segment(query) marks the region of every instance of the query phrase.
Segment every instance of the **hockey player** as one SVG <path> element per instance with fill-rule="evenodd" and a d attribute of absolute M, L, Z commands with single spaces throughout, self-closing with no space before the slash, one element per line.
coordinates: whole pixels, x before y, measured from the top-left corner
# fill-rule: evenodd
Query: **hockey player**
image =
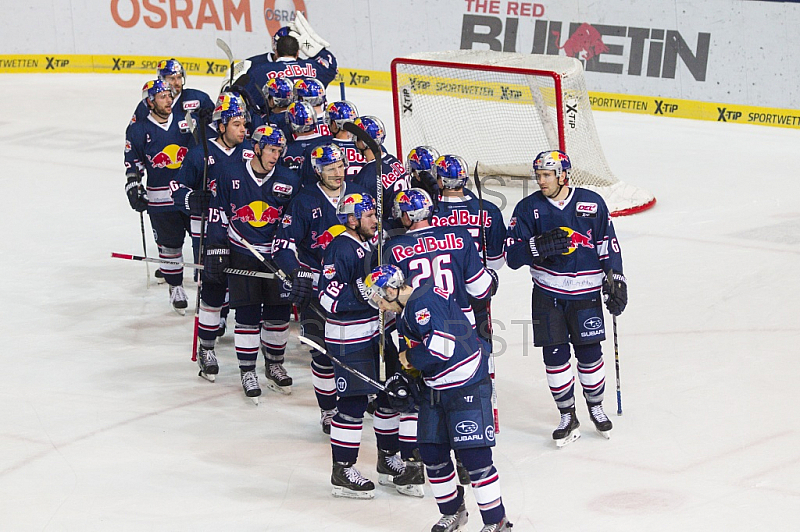
<path fill-rule="evenodd" d="M 381 156 L 381 180 L 382 185 L 384 232 L 396 227 L 400 223 L 392 218 L 392 202 L 398 191 L 410 189 L 410 178 L 402 164 L 395 156 L 388 153 L 374 154 L 363 141 L 356 139 L 356 146 L 367 162 L 355 177 L 354 181 L 368 190 L 372 194 L 377 198 L 377 161 L 377 156 Z M 385 128 L 383 124 L 376 116 L 360 116 L 353 123 L 368 133 L 377 143 L 380 149 L 383 150 L 382 144 L 385 138 Z"/>
<path fill-rule="evenodd" d="M 404 372 L 398 372 L 387 380 L 386 387 L 390 400 L 398 408 L 407 410 L 412 401 L 399 401 L 394 398 L 418 396 L 420 410 L 417 437 L 421 453 L 442 518 L 431 528 L 432 532 L 453 532 L 466 524 L 468 515 L 464 501 L 463 489 L 457 485 L 450 450 L 455 450 L 469 472 L 473 490 L 484 524 L 480 532 L 496 532 L 509 530 L 513 525 L 507 519 L 501 496 L 498 474 L 493 464 L 491 447 L 495 444 L 491 397 L 491 386 L 488 376 L 486 345 L 481 341 L 453 295 L 437 287 L 432 290 L 407 284 L 401 269 L 393 265 L 384 265 L 374 269 L 364 282 L 368 296 L 382 310 L 397 313 L 397 331 L 404 338 L 407 349 L 400 353 L 400 361 L 407 371 L 419 371 L 422 380 L 412 379 Z"/>
<path fill-rule="evenodd" d="M 290 201 L 300 191 L 299 177 L 293 172 L 277 164 L 286 145 L 285 139 L 279 130 L 270 126 L 260 126 L 253 135 L 254 155 L 249 161 L 242 162 L 239 169 L 218 178 L 212 207 L 217 208 L 220 216 L 209 224 L 205 262 L 205 279 L 221 284 L 225 282 L 223 270 L 228 267 L 264 271 L 271 271 L 247 249 L 246 241 L 268 259 L 271 253 L 274 234 Z M 283 366 L 291 307 L 289 289 L 278 279 L 265 279 L 232 275 L 228 280 L 231 308 L 235 309 L 235 344 L 244 392 L 257 403 L 261 391 L 255 369 L 260 344 L 265 358 L 267 383 L 271 389 L 286 394 L 291 392 L 292 381 Z"/>
<path fill-rule="evenodd" d="M 202 213 L 206 212 L 206 223 L 219 217 L 219 213 L 208 209 L 212 193 L 216 188 L 216 182 L 225 176 L 241 173 L 244 164 L 254 156 L 251 142 L 245 140 L 248 114 L 243 100 L 238 94 L 223 92 L 218 99 L 218 105 L 212 116 L 218 136 L 207 141 L 208 161 L 206 173 L 206 187 L 203 191 L 204 161 L 203 145 L 197 145 L 190 149 L 177 176 L 180 187 L 172 194 L 176 204 L 183 206 L 185 212 L 192 216 L 192 233 L 196 262 L 200 260 L 197 254 Z M 198 333 L 199 344 L 197 358 L 201 373 L 206 378 L 218 374 L 219 368 L 214 348 L 217 337 L 224 335 L 228 310 L 226 298 L 227 284 L 214 283 L 204 277 L 201 292 Z"/>
<path fill-rule="evenodd" d="M 289 209 L 277 231 L 273 251 L 273 257 L 277 265 L 285 272 L 291 272 L 293 280 L 292 287 L 294 292 L 297 277 L 309 273 L 313 279 L 313 289 L 317 288 L 322 269 L 323 253 L 333 239 L 346 230 L 337 217 L 336 210 L 340 196 L 356 193 L 366 194 L 366 190 L 351 183 L 346 183 L 344 177 L 348 165 L 344 155 L 336 144 L 331 143 L 318 146 L 311 152 L 310 159 L 319 181 L 313 186 L 305 186 L 290 204 Z M 327 356 L 312 350 L 312 379 L 318 404 L 321 411 L 321 423 L 323 432 L 330 434 L 332 419 L 336 412 L 336 389 L 333 365 Z M 314 311 L 307 309 L 308 301 L 301 300 L 293 301 L 298 307 L 304 309 L 301 315 L 303 334 L 322 346 L 324 342 L 324 316 L 320 316 Z M 309 289 L 309 294 L 318 298 L 317 292 Z"/>
<path fill-rule="evenodd" d="M 277 42 L 281 37 L 288 36 L 291 30 L 290 26 L 284 26 L 279 28 L 271 38 L 271 52 L 267 52 L 247 58 L 251 66 L 263 63 L 276 61 L 278 57 L 276 54 L 277 46 Z"/>
<path fill-rule="evenodd" d="M 600 291 L 607 295 L 606 306 L 612 315 L 620 315 L 627 303 L 627 286 L 622 270 L 622 258 L 619 245 L 607 207 L 601 196 L 589 190 L 569 187 L 570 158 L 562 151 L 546 151 L 537 155 L 533 162 L 533 175 L 541 189 L 523 199 L 516 206 L 508 227 L 505 252 L 507 262 L 513 270 L 528 265 L 533 279 L 532 312 L 534 345 L 542 348 L 549 386 L 561 415 L 561 422 L 552 435 L 559 448 L 580 437 L 579 424 L 575 411 L 574 382 L 569 343 L 574 347 L 579 378 L 592 422 L 600 434 L 609 438 L 612 425 L 602 407 L 605 384 L 605 373 L 600 342 L 605 338 L 605 333 Z"/>
<path fill-rule="evenodd" d="M 433 148 L 429 146 L 418 146 L 410 151 L 406 159 L 406 169 L 410 174 L 412 188 L 420 188 L 426 191 L 433 201 L 434 211 L 437 209 L 439 198 L 441 192 L 439 183 L 436 177 L 435 163 L 439 157 L 439 153 Z"/>
<path fill-rule="evenodd" d="M 319 288 L 320 303 L 328 314 L 325 330 L 326 350 L 331 354 L 374 380 L 378 378 L 379 357 L 381 336 L 378 310 L 368 303 L 364 278 L 377 263 L 377 256 L 369 242 L 375 235 L 378 225 L 374 200 L 367 194 L 348 194 L 338 201 L 337 217 L 346 230 L 331 242 L 325 250 Z M 374 498 L 374 484 L 360 473 L 355 467 L 360 445 L 363 419 L 367 406 L 369 394 L 378 393 L 377 389 L 336 366 L 337 412 L 332 422 L 331 437 L 333 468 L 331 480 L 334 496 L 357 498 Z M 380 392 L 373 422 L 378 448 L 378 471 L 381 483 L 391 483 L 390 478 L 404 473 L 405 465 L 397 455 L 399 449 L 398 436 L 399 415 L 389 406 L 385 393 Z M 387 357 L 387 374 L 393 373 L 395 369 Z"/>
<path fill-rule="evenodd" d="M 320 135 L 316 128 L 317 124 L 316 114 L 312 106 L 305 102 L 293 102 L 286 111 L 287 119 L 293 131 L 293 141 L 289 146 L 284 154 L 282 164 L 300 174 L 303 184 L 307 186 L 313 185 L 316 180 L 310 164 L 304 164 L 308 159 L 311 151 L 317 146 L 330 142 L 332 137 Z"/>
<path fill-rule="evenodd" d="M 474 241 L 479 253 L 483 252 L 484 243 L 481 228 L 483 228 L 486 244 L 486 267 L 496 271 L 504 266 L 503 248 L 505 239 L 505 226 L 501 212 L 494 204 L 486 200 L 483 201 L 483 212 L 477 197 L 470 193 L 465 193 L 465 186 L 469 178 L 469 169 L 463 158 L 453 155 L 444 155 L 437 158 L 435 165 L 438 186 L 442 193 L 438 206 L 431 219 L 431 224 L 440 227 L 460 226 L 466 228 Z M 491 344 L 491 326 L 489 322 L 487 302 L 470 301 L 475 317 L 478 334 Z"/>
<path fill-rule="evenodd" d="M 294 31 L 289 30 L 292 34 L 280 37 L 276 44 L 275 53 L 278 57 L 272 61 L 259 63 L 251 65 L 248 71 L 249 79 L 245 88 L 250 95 L 254 103 L 262 114 L 267 113 L 267 107 L 261 89 L 268 79 L 279 77 L 293 81 L 299 78 L 316 78 L 326 87 L 338 74 L 337 62 L 335 56 L 322 45 L 310 38 L 306 37 L 309 33 L 304 33 L 299 41 Z M 308 55 L 309 59 L 302 59 L 298 57 L 301 50 L 299 42 L 313 46 L 305 52 L 312 55 Z M 314 32 L 308 25 L 307 30 Z"/>
<path fill-rule="evenodd" d="M 325 107 L 324 121 L 327 125 L 335 143 L 341 148 L 346 157 L 348 165 L 347 170 L 347 175 L 351 180 L 367 162 L 356 147 L 352 134 L 344 129 L 344 124 L 348 122 L 353 122 L 358 116 L 358 112 L 356 106 L 351 102 L 344 100 L 330 103 Z"/>
<path fill-rule="evenodd" d="M 302 101 L 312 105 L 317 116 L 317 130 L 320 135 L 330 136 L 331 132 L 324 120 L 326 97 L 325 87 L 317 80 L 313 78 L 302 78 L 294 81 L 293 88 L 293 92 L 295 101 Z"/>
<path fill-rule="evenodd" d="M 125 189 L 131 207 L 138 212 L 148 212 L 161 259 L 182 262 L 182 250 L 185 232 L 190 232 L 190 220 L 173 201 L 172 190 L 177 187 L 176 176 L 189 147 L 195 143 L 187 121 L 173 113 L 173 98 L 171 86 L 161 79 L 146 82 L 142 90 L 142 101 L 151 110 L 146 119 L 129 124 L 126 133 L 125 162 L 127 183 Z M 188 304 L 187 296 L 183 288 L 183 267 L 161 263 L 160 269 L 169 286 L 170 302 L 177 313 L 184 315 Z M 146 176 L 146 190 L 142 185 L 142 176 Z"/>
<path fill-rule="evenodd" d="M 184 67 L 175 58 L 159 61 L 156 70 L 157 78 L 165 82 L 171 87 L 173 95 L 173 108 L 180 116 L 180 120 L 185 120 L 186 112 L 196 113 L 201 109 L 206 109 L 211 113 L 215 107 L 209 96 L 205 92 L 195 89 L 185 87 L 186 76 Z M 145 120 L 151 111 L 144 102 L 140 102 L 130 122 Z"/>
<path fill-rule="evenodd" d="M 262 93 L 267 103 L 269 111 L 262 117 L 266 123 L 277 125 L 281 129 L 289 143 L 293 142 L 292 133 L 292 129 L 287 117 L 286 111 L 289 106 L 295 99 L 293 88 L 291 84 L 283 78 L 273 78 L 268 80 L 262 89 Z"/>

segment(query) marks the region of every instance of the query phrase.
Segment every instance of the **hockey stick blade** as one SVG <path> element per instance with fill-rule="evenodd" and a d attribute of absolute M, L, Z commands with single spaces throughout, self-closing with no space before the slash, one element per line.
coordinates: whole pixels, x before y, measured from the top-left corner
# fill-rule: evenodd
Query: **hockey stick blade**
<path fill-rule="evenodd" d="M 318 351 L 329 358 L 332 361 L 361 380 L 390 395 L 394 396 L 395 395 L 385 390 L 385 387 L 378 382 L 365 375 L 359 371 L 344 363 L 332 355 L 328 354 L 326 349 L 307 337 L 302 336 L 298 336 L 298 340 L 302 343 Z"/>
<path fill-rule="evenodd" d="M 376 160 L 376 164 L 380 164 L 380 160 L 382 153 L 379 145 L 366 131 L 356 125 L 352 122 L 345 122 L 343 128 L 348 132 L 352 134 L 367 145 L 374 155 Z"/>
<path fill-rule="evenodd" d="M 220 38 L 217 38 L 216 41 L 217 46 L 224 52 L 228 59 L 229 63 L 233 63 L 234 61 L 232 52 L 230 48 L 226 42 Z"/>
<path fill-rule="evenodd" d="M 168 264 L 196 269 L 200 270 L 204 270 L 204 265 L 192 263 L 180 262 L 141 256 L 111 252 L 111 257 L 121 259 L 146 262 L 149 263 Z M 225 268 L 223 272 L 230 275 L 236 275 L 272 279 L 276 277 L 273 273 L 230 268 Z"/>

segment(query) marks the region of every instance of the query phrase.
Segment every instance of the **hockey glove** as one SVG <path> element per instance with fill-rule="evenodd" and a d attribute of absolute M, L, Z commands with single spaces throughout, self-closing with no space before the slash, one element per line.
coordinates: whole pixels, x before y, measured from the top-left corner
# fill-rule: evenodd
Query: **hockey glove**
<path fill-rule="evenodd" d="M 201 107 L 197 112 L 198 117 L 201 123 L 207 125 L 212 123 L 213 109 L 206 107 Z"/>
<path fill-rule="evenodd" d="M 416 384 L 411 380 L 409 376 L 402 372 L 397 372 L 386 380 L 385 385 L 385 389 L 390 406 L 398 412 L 408 412 L 412 410 L 415 404 L 415 399 Z"/>
<path fill-rule="evenodd" d="M 132 209 L 138 212 L 145 212 L 148 206 L 148 199 L 141 184 L 141 180 L 136 176 L 129 176 L 125 187 L 125 191 Z"/>
<path fill-rule="evenodd" d="M 301 267 L 294 270 L 291 275 L 292 288 L 289 298 L 291 302 L 295 305 L 302 311 L 310 304 L 313 296 L 313 274 L 311 270 L 307 268 Z"/>
<path fill-rule="evenodd" d="M 230 267 L 230 248 L 223 246 L 209 246 L 205 251 L 203 280 L 213 284 L 219 284 L 223 285 L 226 283 L 227 275 L 223 270 Z"/>
<path fill-rule="evenodd" d="M 490 297 L 494 297 L 497 291 L 499 284 L 499 277 L 497 273 L 494 269 L 489 268 L 485 268 L 487 272 L 492 278 L 491 286 L 491 290 Z"/>
<path fill-rule="evenodd" d="M 295 19 L 290 25 L 290 30 L 289 34 L 297 39 L 300 46 L 300 53 L 307 58 L 315 57 L 321 50 L 330 46 L 330 44 L 319 36 L 313 29 L 303 15 L 298 11 Z"/>
<path fill-rule="evenodd" d="M 200 216 L 208 210 L 211 199 L 213 195 L 211 191 L 199 189 L 201 190 L 193 190 L 186 195 L 185 201 L 185 205 L 190 213 L 194 215 Z"/>
<path fill-rule="evenodd" d="M 610 282 L 607 274 L 602 286 L 602 291 L 604 295 L 606 307 L 613 316 L 619 316 L 624 310 L 628 301 L 626 278 L 620 273 L 609 272 L 612 280 Z"/>
<path fill-rule="evenodd" d="M 532 237 L 529 242 L 531 253 L 534 258 L 544 258 L 565 253 L 570 248 L 570 238 L 566 231 L 560 228 L 554 228 L 554 229 Z"/>

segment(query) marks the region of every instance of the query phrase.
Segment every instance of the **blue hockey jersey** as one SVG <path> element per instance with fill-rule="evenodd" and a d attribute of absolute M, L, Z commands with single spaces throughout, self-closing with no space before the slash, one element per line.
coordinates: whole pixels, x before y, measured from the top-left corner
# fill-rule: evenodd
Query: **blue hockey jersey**
<path fill-rule="evenodd" d="M 276 230 L 291 199 L 299 193 L 300 187 L 299 178 L 296 173 L 277 164 L 264 180 L 257 178 L 249 162 L 242 162 L 237 169 L 232 169 L 230 174 L 218 177 L 216 183 L 216 193 L 211 206 L 219 211 L 219 219 L 210 220 L 208 231 L 208 245 L 229 246 L 232 251 L 251 256 L 250 252 L 242 242 L 243 238 L 266 256 L 271 255 L 274 236 Z"/>
<path fill-rule="evenodd" d="M 409 231 L 402 235 L 392 237 L 387 243 L 385 252 L 386 262 L 398 266 L 402 271 L 408 284 L 413 287 L 427 287 L 429 292 L 435 287 L 449 294 L 453 294 L 462 311 L 474 326 L 475 322 L 469 298 L 484 299 L 490 296 L 492 279 L 483 266 L 472 238 L 467 229 L 462 227 L 437 227 L 431 226 Z"/>
<path fill-rule="evenodd" d="M 503 253 L 506 231 L 501 211 L 491 202 L 484 200 L 483 205 L 484 210 L 482 220 L 480 213 L 480 204 L 477 197 L 465 191 L 465 198 L 441 196 L 431 221 L 432 225 L 442 227 L 462 226 L 467 229 L 475 242 L 479 253 L 482 253 L 483 244 L 480 232 L 481 226 L 485 227 L 487 250 L 487 267 L 498 270 L 505 264 Z"/>
<path fill-rule="evenodd" d="M 400 190 L 409 190 L 411 179 L 401 162 L 394 156 L 385 152 L 382 157 L 381 174 L 382 191 L 383 195 L 382 204 L 383 212 L 384 230 L 400 226 L 399 222 L 395 221 L 392 215 L 394 197 Z M 377 200 L 377 161 L 373 160 L 365 164 L 352 180 L 363 187 Z"/>
<path fill-rule="evenodd" d="M 243 164 L 252 159 L 254 155 L 251 142 L 247 140 L 231 149 L 225 148 L 214 139 L 207 141 L 209 155 L 206 176 L 206 188 L 215 193 L 217 179 L 226 176 L 241 174 L 244 169 Z M 202 189 L 204 168 L 203 151 L 202 145 L 196 145 L 189 150 L 178 173 L 176 180 L 179 186 L 173 193 L 173 201 L 187 214 L 191 215 L 191 228 L 193 237 L 199 237 L 200 229 L 200 216 L 190 214 L 187 198 L 189 191 Z M 218 218 L 219 214 L 212 211 L 207 215 L 207 220 Z"/>
<path fill-rule="evenodd" d="M 273 251 L 273 259 L 284 272 L 290 273 L 302 265 L 312 270 L 316 285 L 320 274 L 325 250 L 335 237 L 344 232 L 344 226 L 340 224 L 336 214 L 336 207 L 339 198 L 329 198 L 318 184 L 308 187 L 304 186 L 300 193 L 293 199 L 277 231 Z M 342 195 L 367 192 L 357 185 L 345 182 Z"/>
<path fill-rule="evenodd" d="M 329 136 L 322 136 L 316 133 L 299 137 L 294 137 L 294 141 L 287 147 L 286 151 L 281 160 L 282 165 L 296 172 L 300 175 L 303 170 L 303 165 L 313 148 L 321 144 L 331 142 L 332 138 Z M 308 182 L 308 180 L 301 177 L 301 182 Z"/>
<path fill-rule="evenodd" d="M 506 261 L 513 270 L 528 265 L 536 286 L 558 297 L 569 299 L 582 299 L 593 296 L 601 288 L 605 272 L 611 270 L 622 273 L 622 256 L 613 225 L 606 205 L 600 194 L 581 188 L 571 188 L 567 199 L 557 204 L 538 191 L 522 199 L 516 206 L 508 226 L 505 251 Z M 533 259 L 529 243 L 531 237 L 548 231 L 560 226 L 570 235 L 571 243 L 569 251 L 563 255 Z"/>
<path fill-rule="evenodd" d="M 181 119 L 185 120 L 185 115 L 188 110 L 193 114 L 195 119 L 197 119 L 197 111 L 201 108 L 209 109 L 213 111 L 214 104 L 206 93 L 198 89 L 184 88 L 178 96 L 174 99 L 172 107 L 174 113 L 180 116 Z M 140 101 L 135 110 L 130 123 L 145 120 L 150 113 L 150 111 L 144 101 Z"/>
<path fill-rule="evenodd" d="M 129 124 L 126 133 L 124 161 L 127 175 L 134 169 L 141 175 L 145 176 L 149 212 L 163 212 L 181 210 L 173 202 L 172 191 L 178 189 L 177 175 L 189 148 L 196 143 L 186 120 L 173 113 L 164 124 L 160 124 L 148 115 L 146 119 Z"/>
<path fill-rule="evenodd" d="M 396 324 L 398 332 L 404 339 L 407 347 L 406 356 L 410 364 L 421 372 L 424 381 L 431 389 L 444 390 L 458 387 L 477 382 L 485 378 L 488 372 L 487 358 L 482 353 L 481 344 L 473 327 L 459 307 L 453 296 L 438 288 L 431 290 L 416 290 L 397 319 Z"/>

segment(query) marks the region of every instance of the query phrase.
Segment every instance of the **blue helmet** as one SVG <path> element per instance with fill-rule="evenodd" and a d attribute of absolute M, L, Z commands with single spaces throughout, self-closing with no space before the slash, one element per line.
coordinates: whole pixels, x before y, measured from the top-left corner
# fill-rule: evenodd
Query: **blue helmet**
<path fill-rule="evenodd" d="M 393 207 L 393 217 L 400 219 L 403 213 L 407 214 L 412 222 L 417 222 L 429 219 L 433 212 L 433 203 L 428 193 L 419 188 L 412 188 L 406 191 L 400 190 L 394 198 Z"/>
<path fill-rule="evenodd" d="M 437 177 L 441 179 L 443 187 L 449 189 L 457 189 L 463 187 L 466 183 L 469 177 L 469 169 L 467 164 L 462 157 L 454 155 L 444 155 L 437 158 L 435 162 L 436 172 Z"/>
<path fill-rule="evenodd" d="M 172 95 L 172 87 L 168 83 L 161 79 L 155 79 L 157 80 L 152 80 L 145 83 L 142 89 L 142 99 L 146 104 L 148 100 L 152 103 L 155 99 L 155 96 L 159 93 L 168 91 Z"/>
<path fill-rule="evenodd" d="M 286 114 L 287 120 L 291 128 L 294 133 L 305 133 L 315 129 L 317 124 L 317 116 L 313 106 L 306 102 L 301 102 L 297 101 L 290 104 L 287 109 Z"/>
<path fill-rule="evenodd" d="M 330 103 L 326 107 L 324 121 L 329 126 L 334 123 L 336 124 L 339 129 L 343 128 L 344 123 L 348 122 L 352 122 L 359 116 L 355 105 L 351 102 L 344 100 Z"/>
<path fill-rule="evenodd" d="M 270 78 L 263 87 L 262 90 L 265 100 L 267 100 L 271 97 L 275 106 L 280 107 L 288 107 L 295 99 L 292 85 L 285 78 Z"/>
<path fill-rule="evenodd" d="M 248 122 L 249 116 L 244 99 L 238 92 L 222 92 L 217 99 L 215 108 L 211 119 L 215 122 L 227 125 L 230 119 L 237 117 L 243 118 Z"/>
<path fill-rule="evenodd" d="M 328 144 L 323 144 L 316 147 L 312 150 L 310 156 L 312 165 L 317 175 L 321 176 L 324 167 L 339 162 L 343 162 L 345 170 L 349 165 L 344 153 L 338 145 L 334 143 L 330 143 Z"/>
<path fill-rule="evenodd" d="M 355 194 L 348 194 L 339 200 L 337 207 L 337 217 L 340 223 L 346 226 L 350 214 L 354 215 L 359 221 L 365 212 L 375 210 L 375 202 L 372 196 L 368 194 L 353 193 Z"/>
<path fill-rule="evenodd" d="M 294 80 L 294 84 L 293 88 L 296 101 L 303 101 L 308 103 L 315 107 L 323 105 L 326 101 L 324 85 L 314 78 L 301 79 Z"/>
<path fill-rule="evenodd" d="M 535 170 L 551 170 L 555 171 L 556 178 L 559 179 L 564 173 L 565 181 L 565 186 L 568 182 L 571 166 L 571 162 L 569 158 L 564 152 L 557 150 L 540 152 L 533 161 L 532 170 L 532 176 L 535 180 Z"/>
<path fill-rule="evenodd" d="M 272 48 L 273 52 L 277 52 L 277 42 L 281 37 L 288 36 L 290 31 L 290 26 L 284 26 L 279 28 L 272 37 Z"/>
<path fill-rule="evenodd" d="M 162 60 L 157 64 L 157 75 L 160 80 L 165 80 L 167 76 L 178 74 L 182 77 L 184 85 L 186 78 L 185 70 L 180 62 L 173 58 L 170 59 Z"/>
<path fill-rule="evenodd" d="M 266 146 L 276 146 L 282 149 L 282 155 L 285 153 L 287 145 L 287 141 L 282 131 L 278 127 L 271 125 L 261 125 L 253 133 L 251 137 L 252 141 L 262 149 Z"/>
<path fill-rule="evenodd" d="M 386 136 L 384 124 L 377 117 L 366 115 L 358 117 L 354 120 L 354 124 L 356 125 L 365 131 L 381 146 Z"/>
<path fill-rule="evenodd" d="M 434 173 L 433 168 L 437 159 L 439 158 L 439 152 L 430 146 L 419 146 L 410 150 L 406 162 L 407 162 L 406 169 L 416 172 L 425 171 L 432 173 Z"/>
<path fill-rule="evenodd" d="M 369 294 L 368 303 L 375 308 L 379 307 L 375 300 L 376 296 L 381 298 L 389 302 L 393 302 L 396 298 L 390 299 L 387 298 L 387 288 L 393 288 L 399 290 L 405 283 L 404 275 L 398 266 L 388 264 L 384 264 L 373 269 L 364 279 L 364 284 Z"/>

